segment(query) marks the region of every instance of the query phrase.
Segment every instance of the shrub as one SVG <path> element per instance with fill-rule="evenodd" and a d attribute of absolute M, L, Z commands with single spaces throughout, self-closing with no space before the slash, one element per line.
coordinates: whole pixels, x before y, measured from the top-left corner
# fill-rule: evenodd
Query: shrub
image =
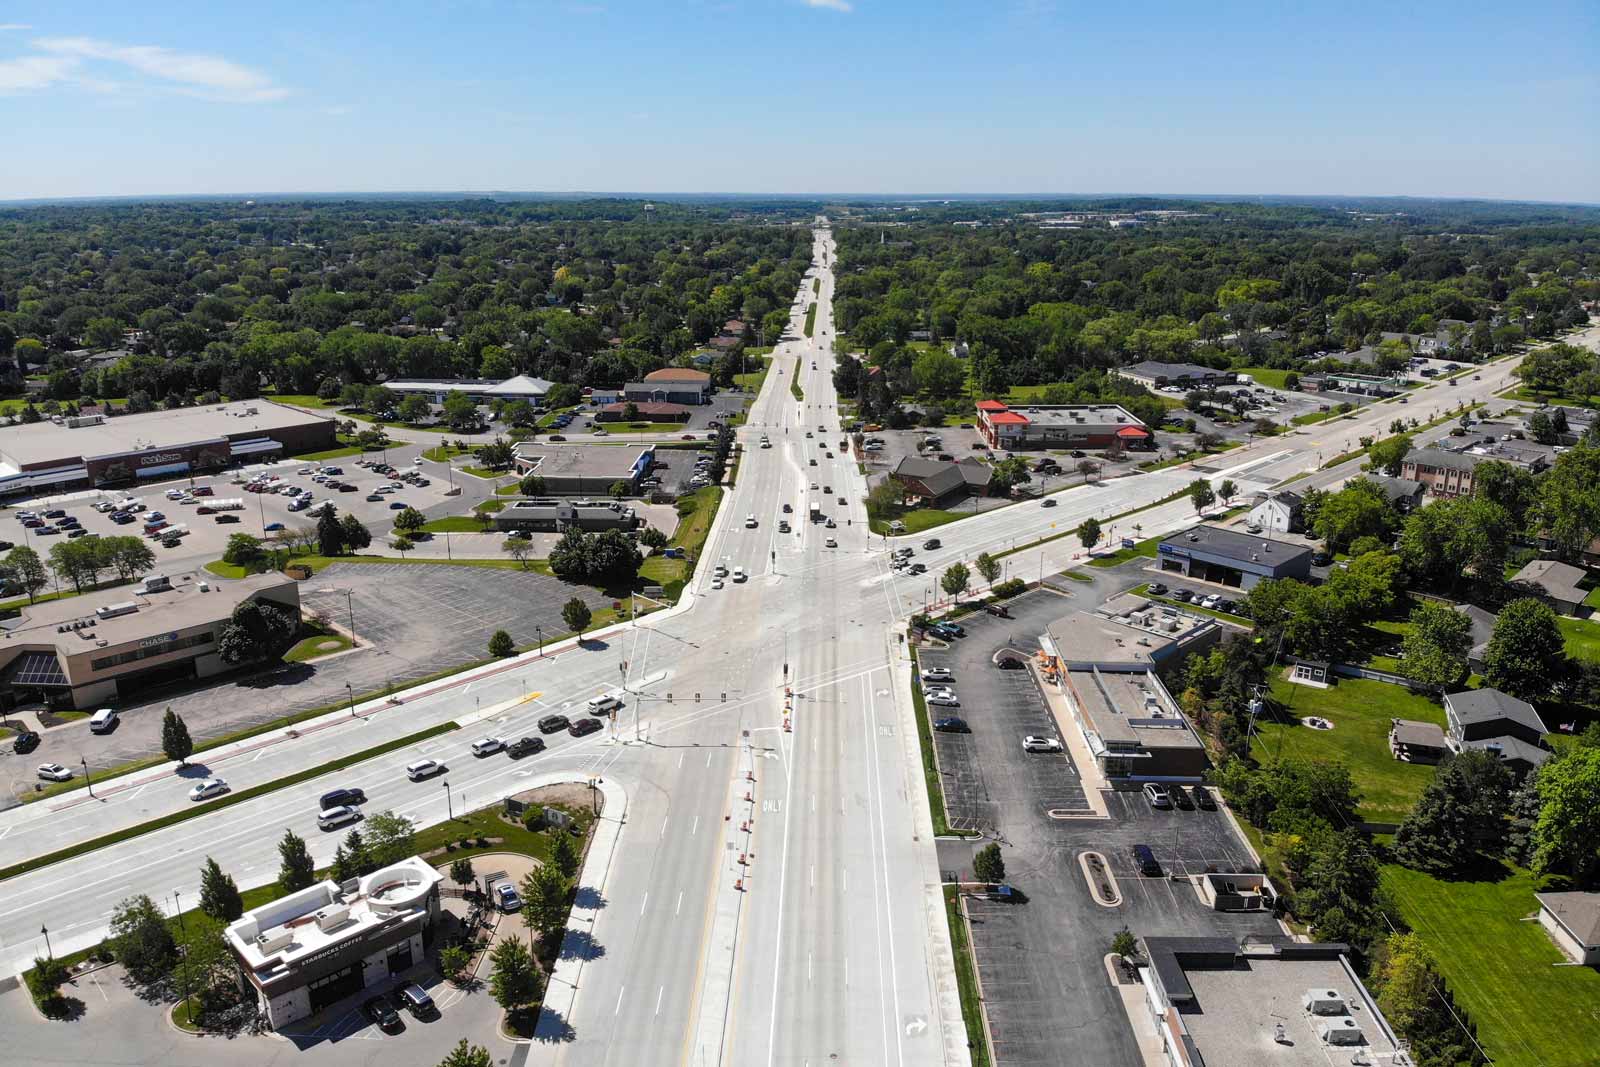
<path fill-rule="evenodd" d="M 1016 596 L 1026 591 L 1027 587 L 1026 581 L 1020 578 L 1013 578 L 995 585 L 992 589 L 993 596 L 998 599 L 1004 599 Z"/>

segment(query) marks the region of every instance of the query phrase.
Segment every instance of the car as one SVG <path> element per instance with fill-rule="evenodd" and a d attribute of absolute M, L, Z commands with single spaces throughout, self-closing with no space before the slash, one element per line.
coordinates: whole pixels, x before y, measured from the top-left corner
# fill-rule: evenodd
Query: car
<path fill-rule="evenodd" d="M 89 535 L 89 531 L 81 528 L 71 528 L 67 530 L 67 538 L 72 539 Z"/>
<path fill-rule="evenodd" d="M 1234 613 L 1239 604 L 1234 600 L 1226 598 L 1221 598 L 1215 606 L 1215 609 L 1227 613 Z"/>
<path fill-rule="evenodd" d="M 38 777 L 47 781 L 60 782 L 70 781 L 73 777 L 73 771 L 59 764 L 53 763 L 41 764 L 37 769 Z"/>
<path fill-rule="evenodd" d="M 380 996 L 374 996 L 364 1001 L 362 1009 L 363 1013 L 370 1021 L 386 1031 L 401 1029 L 402 1023 L 399 1015 L 387 1000 Z"/>
<path fill-rule="evenodd" d="M 1196 786 L 1191 789 L 1195 803 L 1200 809 L 1206 811 L 1217 811 L 1217 805 L 1213 795 L 1210 790 L 1203 786 Z"/>
<path fill-rule="evenodd" d="M 118 512 L 111 515 L 112 521 L 117 524 L 128 524 L 135 521 L 135 516 L 126 512 Z M 238 521 L 235 517 L 232 521 Z"/>
<path fill-rule="evenodd" d="M 189 792 L 189 798 L 193 801 L 198 801 L 217 796 L 229 791 L 229 786 L 223 778 L 212 777 L 203 780 L 192 787 Z"/>
<path fill-rule="evenodd" d="M 1171 594 L 1171 599 L 1184 603 L 1188 603 L 1195 598 L 1195 593 L 1187 589 L 1174 589 Z"/>
<path fill-rule="evenodd" d="M 812 439 L 814 436 L 812 431 L 806 431 L 805 436 L 808 439 Z"/>
<path fill-rule="evenodd" d="M 1013 657 L 1003 657 L 996 662 L 997 669 L 1005 670 L 1019 670 L 1024 669 L 1026 665 L 1023 660 Z"/>
<path fill-rule="evenodd" d="M 364 498 L 368 502 L 383 502 L 384 496 L 377 493 L 371 493 Z"/>
<path fill-rule="evenodd" d="M 570 722 L 567 716 L 559 714 L 550 714 L 539 719 L 537 725 L 541 733 L 548 734 L 569 728 Z"/>
<path fill-rule="evenodd" d="M 1041 506 L 1045 508 L 1053 508 L 1057 506 L 1057 501 L 1053 496 L 1042 499 Z"/>
<path fill-rule="evenodd" d="M 1147 587 L 1146 591 L 1148 595 L 1157 596 L 1161 596 L 1167 594 L 1168 588 L 1164 583 L 1158 582 L 1152 582 Z"/>
<path fill-rule="evenodd" d="M 1202 607 L 1209 609 L 1214 609 L 1220 604 L 1222 597 L 1218 594 L 1211 594 L 1206 596 L 1199 602 Z"/>
<path fill-rule="evenodd" d="M 12 747 L 14 753 L 23 754 L 30 752 L 37 747 L 40 741 L 40 736 L 37 732 L 23 728 L 14 738 Z"/>
<path fill-rule="evenodd" d="M 723 577 L 715 577 L 710 584 L 711 589 L 716 590 L 720 590 L 725 588 L 725 583 Z"/>
<path fill-rule="evenodd" d="M 220 514 L 215 516 L 213 521 L 218 524 L 237 524 L 241 522 L 240 516 L 230 514 Z"/>
<path fill-rule="evenodd" d="M 1062 743 L 1057 738 L 1035 735 L 1028 735 L 1023 738 L 1022 747 L 1025 752 L 1058 752 L 1062 750 Z"/>
<path fill-rule="evenodd" d="M 267 524 L 264 528 L 264 532 L 270 532 L 281 531 L 285 529 L 284 523 L 275 522 Z"/>
<path fill-rule="evenodd" d="M 985 612 L 992 615 L 1003 618 L 1010 618 L 1011 616 L 1009 611 L 1003 604 L 990 604 L 984 606 Z"/>
<path fill-rule="evenodd" d="M 102 708 L 95 711 L 88 722 L 92 733 L 105 733 L 114 729 L 118 723 L 118 714 L 113 708 Z"/>
<path fill-rule="evenodd" d="M 44 512 L 42 517 L 46 519 L 58 519 L 66 516 L 67 512 L 63 509 L 53 509 Z"/>
<path fill-rule="evenodd" d="M 567 440 L 563 435 L 557 434 L 549 434 L 546 439 L 547 441 L 559 443 L 563 443 Z"/>
<path fill-rule="evenodd" d="M 825 547 L 832 548 L 837 548 L 837 539 L 831 536 L 825 539 Z"/>
<path fill-rule="evenodd" d="M 409 506 L 403 501 L 396 500 L 390 502 L 389 507 L 390 510 L 403 510 Z"/>
<path fill-rule="evenodd" d="M 818 461 L 815 457 L 809 458 L 809 465 L 813 467 L 818 466 Z M 815 484 L 814 482 L 812 488 L 816 488 Z"/>
<path fill-rule="evenodd" d="M 410 764 L 405 768 L 408 778 L 413 781 L 420 781 L 440 773 L 447 769 L 445 764 L 437 759 L 426 758 Z"/>
<path fill-rule="evenodd" d="M 1332 562 L 1332 557 L 1327 551 L 1317 551 L 1312 554 L 1311 561 L 1312 565 L 1317 566 L 1326 566 Z"/>
<path fill-rule="evenodd" d="M 735 566 L 732 571 L 731 580 L 736 583 L 742 583 L 748 580 L 748 575 L 741 566 Z"/>
<path fill-rule="evenodd" d="M 1149 877 L 1159 877 L 1162 873 L 1162 869 L 1149 846 L 1144 844 L 1134 844 L 1131 851 L 1135 867 L 1142 876 Z"/>
<path fill-rule="evenodd" d="M 1195 810 L 1195 804 L 1188 790 L 1183 785 L 1174 785 L 1170 790 L 1171 797 L 1176 807 L 1181 810 L 1190 811 Z"/>
<path fill-rule="evenodd" d="M 831 495 L 833 492 L 831 485 L 823 485 L 822 491 L 824 494 Z"/>
<path fill-rule="evenodd" d="M 847 501 L 845 497 L 839 496 L 837 499 L 837 504 L 840 506 L 847 506 Z"/>
<path fill-rule="evenodd" d="M 574 737 L 582 737 L 602 729 L 602 724 L 598 718 L 585 717 L 572 722 L 568 728 L 569 734 Z"/>
<path fill-rule="evenodd" d="M 937 693 L 926 697 L 926 703 L 930 705 L 942 707 L 960 707 L 960 700 L 952 693 Z"/>
<path fill-rule="evenodd" d="M 525 756 L 543 751 L 546 747 L 546 743 L 542 737 L 522 737 L 511 744 L 507 749 L 508 757 L 515 759 L 519 759 Z"/>
<path fill-rule="evenodd" d="M 1258 534 L 1262 532 L 1262 527 L 1258 522 L 1250 521 L 1245 526 L 1246 531 L 1251 534 Z"/>
<path fill-rule="evenodd" d="M 937 538 L 930 538 L 923 543 L 922 548 L 925 550 L 935 550 L 941 548 L 941 541 Z"/>
<path fill-rule="evenodd" d="M 513 886 L 508 883 L 498 883 L 494 888 L 496 906 L 503 912 L 510 912 L 518 910 L 522 907 L 522 901 Z"/>
<path fill-rule="evenodd" d="M 397 1009 L 403 1008 L 410 1011 L 413 1016 L 419 1018 L 427 1018 L 437 1014 L 437 1007 L 429 994 L 417 983 L 409 983 L 396 990 L 392 995 L 392 1001 Z"/>
<path fill-rule="evenodd" d="M 470 745 L 473 756 L 481 758 L 502 750 L 506 747 L 505 742 L 500 737 L 486 736 L 475 741 Z"/>
<path fill-rule="evenodd" d="M 836 529 L 836 521 L 830 517 L 825 522 L 825 527 L 829 529 Z"/>
<path fill-rule="evenodd" d="M 932 727 L 935 731 L 944 732 L 969 733 L 970 728 L 964 719 L 957 717 L 947 717 L 933 720 Z"/>
<path fill-rule="evenodd" d="M 913 574 L 919 574 L 926 573 L 927 569 L 926 565 L 919 563 L 912 563 L 908 569 Z"/>
<path fill-rule="evenodd" d="M 920 673 L 923 681 L 940 681 L 951 680 L 953 677 L 953 672 L 948 668 L 942 667 L 924 668 Z"/>
<path fill-rule="evenodd" d="M 353 806 L 365 803 L 366 799 L 363 789 L 354 787 L 341 787 L 323 794 L 319 799 L 320 807 L 325 810 L 342 806 Z"/>
<path fill-rule="evenodd" d="M 1172 805 L 1172 799 L 1166 786 L 1160 783 L 1151 783 L 1144 784 L 1143 793 L 1152 809 L 1170 809 Z"/>
<path fill-rule="evenodd" d="M 942 695 L 955 696 L 956 692 L 952 686 L 935 682 L 932 683 L 926 682 L 923 685 L 923 691 L 925 696 L 936 695 Z"/>
<path fill-rule="evenodd" d="M 213 496 L 214 492 L 213 488 L 209 486 L 200 486 L 192 489 L 192 494 L 198 496 Z"/>
<path fill-rule="evenodd" d="M 755 514 L 748 514 L 744 524 L 745 528 L 756 528 L 758 524 Z"/>

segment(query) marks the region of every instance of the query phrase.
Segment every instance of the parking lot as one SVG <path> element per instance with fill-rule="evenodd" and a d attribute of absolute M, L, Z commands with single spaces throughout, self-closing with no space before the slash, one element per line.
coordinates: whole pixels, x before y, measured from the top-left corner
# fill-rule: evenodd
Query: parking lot
<path fill-rule="evenodd" d="M 981 839 L 939 841 L 940 865 L 947 880 L 970 880 L 972 855 L 991 840 L 1000 841 L 1009 881 L 1027 895 L 1027 903 L 996 903 L 975 895 L 966 900 L 997 1064 L 1062 1065 L 1085 1063 L 1139 1067 L 1142 1062 L 1102 962 L 1116 931 L 1125 925 L 1138 936 L 1239 936 L 1280 932 L 1270 915 L 1212 912 L 1182 877 L 1208 869 L 1251 869 L 1250 853 L 1221 811 L 1152 810 L 1139 792 L 1104 792 L 1109 817 L 1052 818 L 1047 812 L 1085 808 L 1082 782 L 1069 754 L 1024 753 L 1019 742 L 1025 733 L 1056 734 L 1032 673 L 995 668 L 991 658 L 1003 647 L 1031 656 L 1047 623 L 1070 610 L 1094 608 L 1105 595 L 1138 579 L 1118 568 L 1087 583 L 1060 582 L 1067 595 L 1039 589 L 1007 602 L 1012 620 L 977 614 L 960 619 L 968 634 L 945 650 L 926 650 L 918 656 L 923 667 L 950 666 L 962 708 L 929 710 L 967 718 L 973 734 L 934 734 L 950 821 L 984 830 Z M 1110 909 L 1095 902 L 1078 866 L 1080 853 L 1101 852 L 1115 875 L 1124 901 Z M 1163 877 L 1142 877 L 1130 858 L 1134 844 L 1148 844 L 1163 867 Z"/>
<path fill-rule="evenodd" d="M 356 694 L 403 687 L 408 681 L 487 657 L 487 640 L 496 629 L 506 629 L 518 646 L 534 645 L 542 632 L 546 641 L 567 629 L 560 616 L 561 606 L 575 594 L 596 610 L 611 603 L 590 587 L 569 585 L 535 572 L 439 565 L 338 563 L 329 566 L 300 586 L 303 607 L 308 611 L 323 611 L 339 626 L 348 627 L 351 614 L 363 649 L 310 663 L 285 664 L 273 670 L 175 691 L 156 691 L 121 707 L 121 720 L 113 733 L 95 735 L 82 720 L 42 731 L 40 747 L 24 756 L 13 753 L 9 745 L 0 746 L 0 805 L 12 804 L 15 789 L 32 789 L 37 765 L 48 761 L 76 766 L 81 756 L 100 769 L 159 753 L 162 712 L 169 706 L 182 717 L 198 742 L 296 712 L 343 701 L 349 685 Z"/>

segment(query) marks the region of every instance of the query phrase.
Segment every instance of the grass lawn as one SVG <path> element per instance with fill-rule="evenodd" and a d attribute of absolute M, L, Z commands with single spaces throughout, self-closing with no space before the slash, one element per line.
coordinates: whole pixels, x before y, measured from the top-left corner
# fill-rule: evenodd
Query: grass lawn
<path fill-rule="evenodd" d="M 1287 389 L 1286 377 L 1291 371 L 1284 369 L 1277 369 L 1254 367 L 1244 367 L 1235 369 L 1241 373 L 1247 374 L 1255 380 L 1258 384 L 1272 388 L 1282 390 Z"/>
<path fill-rule="evenodd" d="M 338 400 L 325 401 L 313 394 L 266 394 L 263 399 L 277 403 L 307 408 L 320 409 L 335 409 L 339 407 Z"/>
<path fill-rule="evenodd" d="M 1279 755 L 1338 760 L 1346 764 L 1361 795 L 1360 816 L 1369 822 L 1401 822 L 1435 772 L 1431 766 L 1403 763 L 1390 756 L 1387 739 L 1391 718 L 1404 718 L 1446 725 L 1442 707 L 1400 686 L 1374 681 L 1344 678 L 1327 690 L 1292 684 L 1274 676 L 1270 694 L 1293 718 L 1289 724 L 1258 719 L 1251 755 L 1262 762 Z M 1335 724 L 1332 730 L 1316 730 L 1299 724 L 1297 720 L 1309 715 L 1321 716 Z"/>
<path fill-rule="evenodd" d="M 422 454 L 423 458 L 437 462 L 446 462 L 450 459 L 458 456 L 471 454 L 472 449 L 459 447 L 452 445 L 440 444 L 425 450 Z"/>
<path fill-rule="evenodd" d="M 1162 538 L 1156 537 L 1137 542 L 1133 548 L 1120 548 L 1112 553 L 1097 557 L 1089 561 L 1089 565 L 1102 568 L 1115 567 L 1127 561 L 1138 557 L 1155 558 L 1157 554 L 1157 546 Z"/>
<path fill-rule="evenodd" d="M 746 355 L 754 360 L 757 369 L 744 373 L 734 374 L 735 387 L 741 390 L 753 393 L 759 392 L 770 369 L 770 359 L 766 356 L 755 357 L 751 350 L 746 350 Z"/>
<path fill-rule="evenodd" d="M 427 522 L 420 528 L 424 531 L 434 533 L 479 533 L 486 532 L 484 525 L 472 516 L 450 516 Z"/>
<path fill-rule="evenodd" d="M 1294 416 L 1290 421 L 1292 425 L 1299 426 L 1311 425 L 1335 418 L 1344 413 L 1331 410 L 1327 412 L 1313 412 Z"/>
<path fill-rule="evenodd" d="M 351 648 L 353 643 L 342 634 L 334 633 L 312 635 L 300 641 L 281 657 L 285 662 L 300 663 Z"/>
<path fill-rule="evenodd" d="M 486 480 L 496 480 L 515 472 L 508 470 L 494 470 L 479 466 L 465 466 L 458 468 L 463 472 Z"/>
<path fill-rule="evenodd" d="M 1382 877 L 1406 920 L 1433 950 L 1440 970 L 1456 998 L 1471 1016 L 1480 1043 L 1498 1067 L 1578 1067 L 1595 1063 L 1600 1044 L 1600 973 L 1590 968 L 1559 965 L 1567 961 L 1538 923 L 1521 921 L 1538 910 L 1533 893 L 1540 887 L 1530 872 L 1508 867 L 1499 881 L 1444 881 L 1396 866 L 1384 867 Z"/>
<path fill-rule="evenodd" d="M 968 517 L 967 513 L 958 513 L 932 508 L 923 508 L 903 512 L 895 517 L 906 526 L 903 535 L 916 534 L 962 518 Z M 889 523 L 895 519 L 884 520 L 873 519 L 870 527 L 873 533 L 884 534 L 889 533 Z"/>
<path fill-rule="evenodd" d="M 796 377 L 792 377 L 789 386 L 792 396 L 798 401 L 804 401 L 804 393 Z"/>
<path fill-rule="evenodd" d="M 720 503 L 723 491 L 720 486 L 706 486 L 689 495 L 681 505 L 692 499 L 693 509 L 680 517 L 677 527 L 669 541 L 669 547 L 684 548 L 686 559 L 671 559 L 661 555 L 653 555 L 644 561 L 638 576 L 646 583 L 661 585 L 668 599 L 676 601 L 693 568 L 693 562 L 702 552 Z"/>
<path fill-rule="evenodd" d="M 1560 617 L 1557 621 L 1564 638 L 1568 655 L 1575 658 L 1600 662 L 1600 624 L 1587 620 L 1564 617 Z"/>
<path fill-rule="evenodd" d="M 991 1059 L 982 1017 L 982 1000 L 978 985 L 977 969 L 959 904 L 959 890 L 953 886 L 946 886 L 943 891 L 954 958 L 963 1019 L 967 1033 L 972 1067 L 990 1067 Z"/>

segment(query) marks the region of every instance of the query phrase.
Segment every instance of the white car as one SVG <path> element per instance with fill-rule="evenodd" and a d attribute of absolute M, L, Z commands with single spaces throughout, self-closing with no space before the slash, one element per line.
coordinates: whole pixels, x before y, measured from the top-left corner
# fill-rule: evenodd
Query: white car
<path fill-rule="evenodd" d="M 1216 609 L 1220 603 L 1222 598 L 1219 594 L 1212 594 L 1205 597 L 1201 602 L 1201 606 L 1210 609 Z"/>
<path fill-rule="evenodd" d="M 502 750 L 506 746 L 502 738 L 490 736 L 479 739 L 471 744 L 471 750 L 474 756 L 481 758 Z"/>
<path fill-rule="evenodd" d="M 746 516 L 745 524 L 745 528 L 756 528 L 758 524 L 755 514 L 750 514 Z"/>
<path fill-rule="evenodd" d="M 722 577 L 715 577 L 711 583 L 711 588 L 714 590 L 720 590 L 725 588 L 725 583 Z"/>
<path fill-rule="evenodd" d="M 39 766 L 37 770 L 38 777 L 47 781 L 60 782 L 70 781 L 73 777 L 73 772 L 60 764 L 48 763 Z"/>
<path fill-rule="evenodd" d="M 313 474 L 312 468 L 308 467 L 299 468 L 296 473 L 300 476 L 309 476 Z"/>
<path fill-rule="evenodd" d="M 1022 746 L 1025 752 L 1058 752 L 1062 750 L 1062 743 L 1055 738 L 1032 735 L 1023 737 Z"/>
<path fill-rule="evenodd" d="M 421 781 L 444 770 L 444 764 L 437 759 L 427 758 L 411 764 L 406 767 L 407 776 L 413 781 Z"/>
<path fill-rule="evenodd" d="M 746 581 L 748 576 L 742 567 L 734 567 L 732 575 L 732 580 L 737 583 L 741 583 Z"/>
<path fill-rule="evenodd" d="M 935 667 L 931 668 L 926 668 L 921 671 L 921 677 L 924 682 L 931 681 L 940 681 L 951 680 L 953 677 L 953 673 L 949 668 L 941 667 Z"/>
<path fill-rule="evenodd" d="M 923 690 L 925 696 L 941 695 L 955 697 L 957 692 L 951 686 L 938 684 L 928 684 L 924 683 Z"/>
<path fill-rule="evenodd" d="M 726 565 L 722 564 L 717 564 L 713 571 L 714 577 L 721 578 L 726 578 L 729 572 Z"/>
<path fill-rule="evenodd" d="M 837 542 L 835 538 L 830 536 L 825 541 L 825 547 L 832 548 L 837 547 Z"/>
<path fill-rule="evenodd" d="M 603 428 L 597 428 L 593 430 L 593 436 L 608 436 L 609 432 Z"/>
<path fill-rule="evenodd" d="M 935 693 L 926 697 L 926 703 L 930 705 L 945 707 L 959 707 L 960 703 L 953 692 L 951 693 Z"/>
<path fill-rule="evenodd" d="M 198 801 L 210 798 L 228 792 L 230 788 L 224 779 L 214 777 L 205 779 L 193 786 L 189 792 L 189 798 L 193 801 Z"/>
<path fill-rule="evenodd" d="M 819 489 L 819 484 L 816 482 L 810 482 L 810 489 L 814 491 Z"/>

